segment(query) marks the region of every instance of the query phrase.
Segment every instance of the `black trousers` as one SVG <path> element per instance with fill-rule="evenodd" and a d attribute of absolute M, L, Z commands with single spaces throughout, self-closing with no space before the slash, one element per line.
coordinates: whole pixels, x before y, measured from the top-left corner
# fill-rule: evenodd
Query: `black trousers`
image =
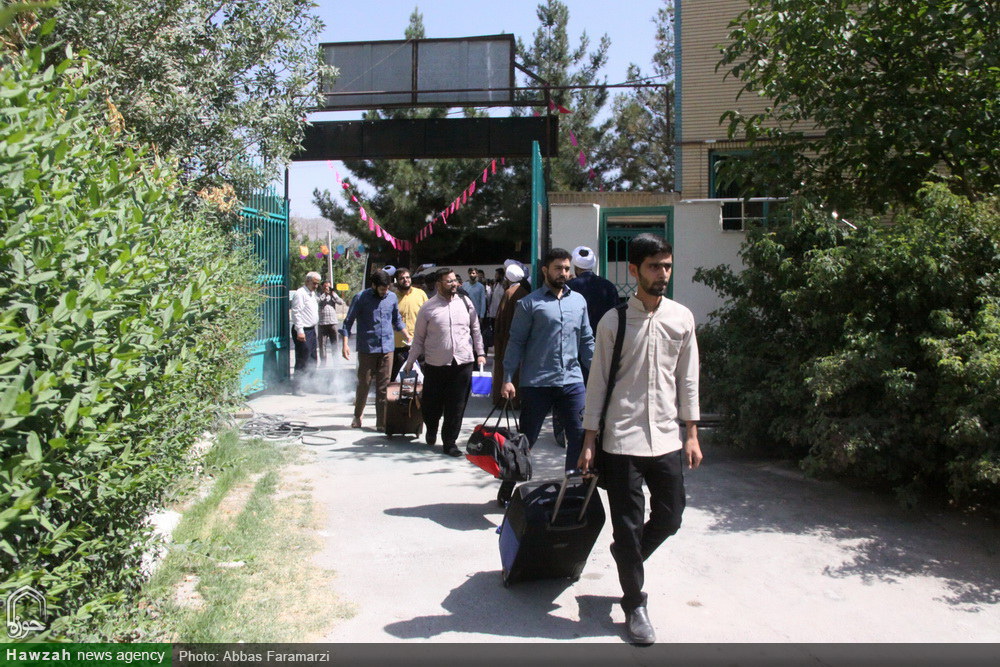
<path fill-rule="evenodd" d="M 626 613 L 646 604 L 646 595 L 642 591 L 644 583 L 644 561 L 669 537 L 678 531 L 686 501 L 683 477 L 681 450 L 657 457 L 647 457 L 607 454 L 604 473 L 608 484 L 609 511 L 613 529 L 613 541 L 611 551 L 616 563 L 623 594 L 621 604 Z M 644 522 L 645 502 L 642 486 L 644 481 L 650 491 L 650 518 Z"/>
<path fill-rule="evenodd" d="M 392 366 L 390 376 L 390 382 L 394 382 L 407 359 L 410 348 L 405 346 L 394 348 L 392 360 Z"/>
<path fill-rule="evenodd" d="M 434 444 L 434 437 L 438 430 L 439 420 L 443 417 L 441 428 L 442 443 L 446 446 L 455 445 L 460 432 L 468 398 L 470 394 L 473 362 L 459 365 L 454 363 L 448 366 L 436 366 L 425 364 L 422 367 L 424 378 L 422 404 L 423 417 L 427 430 L 428 444 Z"/>
<path fill-rule="evenodd" d="M 310 371 L 314 369 L 317 363 L 317 333 L 315 327 L 302 329 L 305 336 L 305 341 L 300 341 L 294 331 L 292 337 L 295 353 L 295 363 L 294 365 L 295 373 L 292 379 L 295 384 L 299 383 Z"/>

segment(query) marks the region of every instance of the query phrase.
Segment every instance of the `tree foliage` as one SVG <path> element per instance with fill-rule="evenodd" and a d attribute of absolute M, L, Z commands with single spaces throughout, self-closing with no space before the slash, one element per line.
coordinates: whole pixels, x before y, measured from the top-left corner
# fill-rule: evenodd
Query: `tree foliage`
<path fill-rule="evenodd" d="M 251 285 L 255 264 L 248 251 L 207 222 L 207 213 L 191 207 L 176 170 L 153 156 L 153 151 L 119 126 L 107 111 L 103 91 L 90 83 L 102 65 L 70 57 L 52 66 L 56 54 L 35 45 L 18 54 L 5 54 L 0 75 L 0 346 L 0 597 L 27 583 L 46 595 L 52 636 L 83 637 L 106 606 L 127 603 L 142 577 L 139 562 L 149 540 L 145 521 L 178 475 L 190 465 L 186 458 L 191 444 L 218 419 L 219 406 L 233 398 L 246 360 L 245 346 L 255 330 L 259 291 Z"/>
<path fill-rule="evenodd" d="M 169 0 L 64 0 L 39 16 L 56 18 L 58 27 L 49 35 L 49 43 L 64 42 L 97 60 L 94 85 L 118 109 L 125 127 L 164 155 L 176 158 L 183 179 L 195 189 L 229 183 L 241 197 L 273 180 L 273 169 L 287 159 L 301 140 L 304 113 L 319 102 L 319 77 L 330 73 L 322 64 L 316 42 L 322 25 L 312 13 L 313 0 Z"/>
<path fill-rule="evenodd" d="M 673 0 L 665 0 L 654 18 L 656 46 L 652 62 L 652 75 L 647 77 L 637 64 L 630 65 L 626 78 L 629 82 L 662 84 L 666 87 L 640 88 L 615 96 L 612 105 L 613 126 L 606 136 L 600 150 L 609 171 L 604 180 L 609 189 L 666 192 L 674 190 L 673 104 L 674 96 L 673 65 L 673 23 L 674 17 Z"/>
<path fill-rule="evenodd" d="M 550 191 L 582 191 L 599 189 L 600 182 L 581 166 L 578 159 L 580 148 L 573 145 L 569 134 L 576 136 L 597 174 L 608 171 L 611 166 L 601 159 L 600 146 L 611 126 L 611 120 L 597 121 L 598 116 L 608 99 L 607 78 L 600 73 L 606 64 L 610 40 L 605 33 L 591 51 L 590 37 L 584 31 L 573 46 L 568 32 L 569 6 L 558 0 L 546 0 L 538 5 L 536 12 L 540 24 L 534 33 L 530 44 L 517 39 L 517 56 L 525 67 L 553 87 L 580 86 L 576 89 L 551 90 L 553 103 L 573 113 L 560 115 L 559 157 L 548 160 Z M 539 100 L 542 96 L 542 90 L 517 94 L 522 101 Z M 523 83 L 533 86 L 542 85 L 529 79 Z"/>
<path fill-rule="evenodd" d="M 314 191 L 314 201 L 324 217 L 335 223 L 340 230 L 364 240 L 382 260 L 414 264 L 447 261 L 452 257 L 467 261 L 474 256 L 479 261 L 500 261 L 512 255 L 526 261 L 530 234 L 531 160 L 511 159 L 495 174 L 490 173 L 487 186 L 477 185 L 476 195 L 443 225 L 436 221 L 434 234 L 416 246 L 412 254 L 391 252 L 360 219 L 355 204 L 341 205 L 329 191 Z M 589 39 L 584 32 L 576 48 L 571 48 L 567 27 L 570 9 L 559 0 L 547 0 L 536 8 L 540 24 L 530 45 L 517 40 L 517 56 L 525 66 L 553 86 L 599 86 L 592 89 L 552 90 L 553 101 L 574 113 L 561 115 L 560 156 L 549 161 L 551 190 L 595 190 L 599 185 L 578 162 L 578 150 L 569 139 L 572 131 L 592 159 L 601 157 L 600 142 L 611 123 L 610 119 L 595 126 L 595 119 L 608 98 L 598 73 L 606 63 L 609 41 L 605 35 L 591 52 Z M 376 220 L 400 238 L 410 238 L 429 221 L 428 216 L 445 208 L 490 164 L 486 158 L 463 160 L 414 160 L 352 161 L 344 163 L 355 177 L 349 180 L 353 188 L 362 183 L 373 192 L 366 196 L 366 213 L 374 213 Z M 368 118 L 446 117 L 448 109 L 379 111 L 367 114 Z M 422 16 L 415 10 L 405 34 L 408 39 L 424 37 Z M 518 93 L 520 101 L 535 101 L 545 112 L 543 92 Z M 483 115 L 483 111 L 468 109 L 461 111 L 466 117 Z M 594 166 L 599 172 L 604 168 L 599 161 Z M 536 81 L 528 79 L 526 84 L 539 85 Z"/>
<path fill-rule="evenodd" d="M 395 160 L 353 160 L 344 162 L 355 178 L 344 178 L 356 193 L 371 191 L 370 195 L 357 195 L 362 201 L 342 204 L 327 190 L 314 192 L 314 201 L 323 216 L 333 222 L 340 231 L 362 240 L 381 261 L 416 265 L 425 262 L 439 262 L 453 255 L 469 256 L 478 251 L 491 257 L 486 261 L 502 261 L 513 249 L 515 241 L 529 236 L 530 170 L 514 169 L 514 160 L 490 175 L 488 184 L 479 188 L 463 207 L 448 218 L 448 225 L 435 222 L 435 233 L 417 245 L 412 253 L 397 253 L 376 235 L 359 216 L 360 205 L 396 237 L 410 240 L 430 221 L 427 217 L 444 209 L 473 181 L 480 177 L 489 159 Z M 365 119 L 444 118 L 449 114 L 447 109 L 395 109 L 365 113 Z M 405 32 L 406 39 L 420 39 L 425 37 L 422 16 L 416 9 Z M 463 111 L 465 116 L 483 115 L 473 109 Z"/>
<path fill-rule="evenodd" d="M 728 301 L 715 322 L 700 333 L 710 403 L 725 414 L 737 443 L 803 459 L 805 468 L 892 486 L 908 502 L 923 492 L 942 493 L 962 502 L 1000 497 L 1000 198 L 971 203 L 937 183 L 919 192 L 914 209 L 889 227 L 876 219 L 858 222 L 856 231 L 836 223 L 828 214 L 806 207 L 792 224 L 750 232 L 741 253 L 747 269 L 738 275 L 725 267 L 699 272 L 697 279 L 717 289 Z"/>
<path fill-rule="evenodd" d="M 731 135 L 748 137 L 757 146 L 759 159 L 739 177 L 751 190 L 776 194 L 795 192 L 824 200 L 841 210 L 862 209 L 882 211 L 894 203 L 913 203 L 921 183 L 929 179 L 945 181 L 952 190 L 974 200 L 997 191 L 1000 181 L 1000 14 L 999 4 L 980 0 L 914 0 L 906 2 L 874 2 L 791 0 L 749 0 L 749 6 L 733 24 L 719 67 L 742 82 L 744 95 L 763 95 L 774 102 L 761 114 L 726 113 Z"/>

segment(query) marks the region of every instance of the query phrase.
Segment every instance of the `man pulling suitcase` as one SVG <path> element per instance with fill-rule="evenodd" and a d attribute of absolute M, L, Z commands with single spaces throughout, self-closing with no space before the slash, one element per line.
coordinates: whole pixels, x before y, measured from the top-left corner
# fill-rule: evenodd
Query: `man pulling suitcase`
<path fill-rule="evenodd" d="M 457 457 L 463 454 L 456 445 L 471 387 L 473 362 L 480 366 L 485 365 L 485 354 L 476 311 L 470 300 L 457 294 L 458 285 L 455 273 L 449 268 L 437 270 L 434 280 L 436 294 L 421 307 L 417 316 L 411 349 L 403 370 L 408 373 L 412 369 L 414 361 L 423 355 L 424 359 L 421 365 L 424 375 L 423 402 L 422 406 L 428 446 L 434 446 L 438 434 L 439 422 L 443 416 L 441 431 L 444 455 Z"/>

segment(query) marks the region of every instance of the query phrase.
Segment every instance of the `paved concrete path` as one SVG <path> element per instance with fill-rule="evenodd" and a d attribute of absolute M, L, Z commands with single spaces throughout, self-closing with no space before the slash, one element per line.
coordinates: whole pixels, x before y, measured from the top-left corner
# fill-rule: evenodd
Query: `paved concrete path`
<path fill-rule="evenodd" d="M 1000 531 L 992 524 L 955 515 L 906 512 L 887 499 L 806 478 L 791 468 L 743 460 L 709 444 L 713 436 L 706 434 L 705 463 L 686 477 L 688 504 L 682 529 L 653 555 L 647 566 L 648 610 L 662 642 L 1000 642 Z M 610 549 L 609 520 L 579 582 L 549 581 L 502 587 L 496 530 L 503 513 L 494 505 L 497 483 L 463 459 L 453 459 L 411 437 L 387 438 L 374 430 L 374 407 L 370 399 L 363 430 L 350 429 L 354 381 L 353 364 L 338 360 L 333 368 L 320 369 L 313 392 L 304 398 L 267 394 L 250 401 L 256 411 L 307 421 L 338 441 L 308 447 L 307 462 L 294 473 L 310 484 L 325 525 L 320 534 L 326 543 L 316 562 L 336 572 L 332 592 L 356 608 L 356 616 L 337 625 L 322 639 L 331 642 L 554 642 L 621 642 L 624 616 L 616 603 L 620 593 Z M 535 480 L 559 476 L 564 452 L 555 446 L 548 423 L 534 451 Z M 462 442 L 489 411 L 489 400 L 473 397 L 466 414 Z"/>

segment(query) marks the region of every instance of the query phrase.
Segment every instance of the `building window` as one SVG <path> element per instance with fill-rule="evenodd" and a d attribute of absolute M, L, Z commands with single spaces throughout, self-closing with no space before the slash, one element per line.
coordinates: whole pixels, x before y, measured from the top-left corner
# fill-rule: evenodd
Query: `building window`
<path fill-rule="evenodd" d="M 749 150 L 723 152 L 709 151 L 709 198 L 727 200 L 722 203 L 722 230 L 727 231 L 742 231 L 753 225 L 764 225 L 774 214 L 779 200 L 765 196 L 761 193 L 746 193 L 740 183 L 734 180 L 723 181 L 719 175 L 719 168 L 729 158 L 748 158 L 751 154 Z"/>

